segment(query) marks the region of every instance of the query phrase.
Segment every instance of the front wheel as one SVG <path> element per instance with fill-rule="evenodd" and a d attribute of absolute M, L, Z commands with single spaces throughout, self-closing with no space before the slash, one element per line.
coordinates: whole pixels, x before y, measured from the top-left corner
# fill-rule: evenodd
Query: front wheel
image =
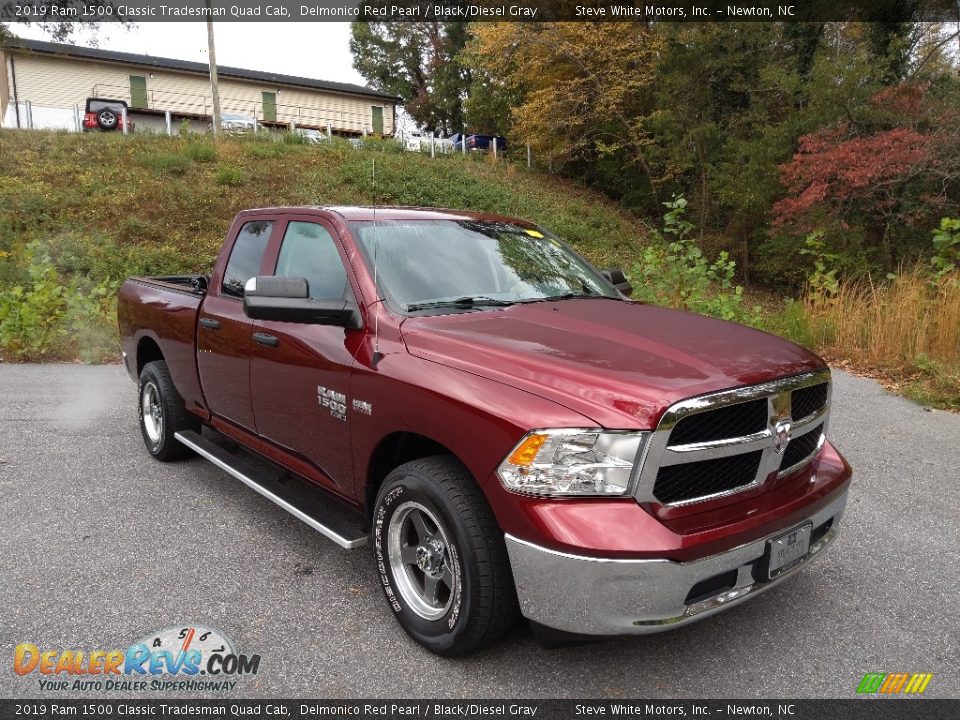
<path fill-rule="evenodd" d="M 518 616 L 517 602 L 503 536 L 482 493 L 467 470 L 452 457 L 440 456 L 407 462 L 390 473 L 380 489 L 373 513 L 374 555 L 379 578 L 388 603 L 405 631 L 416 641 L 434 653 L 445 656 L 465 655 L 497 641 L 513 626 Z"/>

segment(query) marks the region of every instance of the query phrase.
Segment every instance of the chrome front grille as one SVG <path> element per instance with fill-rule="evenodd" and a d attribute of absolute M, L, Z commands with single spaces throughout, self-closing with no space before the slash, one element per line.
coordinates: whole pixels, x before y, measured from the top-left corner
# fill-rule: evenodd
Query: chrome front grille
<path fill-rule="evenodd" d="M 681 401 L 668 408 L 646 446 L 638 474 L 636 496 L 639 501 L 674 506 L 698 502 L 739 492 L 760 486 L 773 476 L 783 477 L 800 469 L 814 459 L 822 448 L 829 417 L 831 391 L 829 370 L 825 369 L 757 385 L 718 392 Z"/>
<path fill-rule="evenodd" d="M 666 466 L 659 469 L 653 491 L 655 497 L 661 502 L 668 504 L 682 502 L 692 497 L 721 494 L 734 490 L 744 484 L 744 478 L 754 478 L 762 460 L 762 451 L 757 451 L 720 458 Z"/>

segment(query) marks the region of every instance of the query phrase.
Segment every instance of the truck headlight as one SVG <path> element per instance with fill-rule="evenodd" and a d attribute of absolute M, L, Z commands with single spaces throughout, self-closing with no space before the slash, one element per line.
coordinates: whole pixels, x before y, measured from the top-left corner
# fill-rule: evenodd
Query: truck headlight
<path fill-rule="evenodd" d="M 625 495 L 628 491 L 635 463 L 649 432 L 615 432 L 575 429 L 547 429 L 529 432 L 500 465 L 497 472 L 503 484 L 510 490 L 537 495 L 564 496 L 612 496 Z"/>

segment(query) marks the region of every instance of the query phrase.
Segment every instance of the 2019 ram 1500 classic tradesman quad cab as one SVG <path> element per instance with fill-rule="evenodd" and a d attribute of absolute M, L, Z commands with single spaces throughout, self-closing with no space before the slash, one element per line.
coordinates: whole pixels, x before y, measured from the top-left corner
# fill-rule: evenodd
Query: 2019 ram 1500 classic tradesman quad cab
<path fill-rule="evenodd" d="M 197 452 L 346 548 L 370 544 L 379 585 L 401 625 L 417 641 L 442 656 L 468 653 L 501 637 L 522 612 L 542 634 L 599 636 L 657 632 L 702 618 L 749 598 L 793 574 L 835 540 L 852 471 L 825 437 L 830 413 L 830 374 L 822 359 L 796 345 L 747 327 L 627 300 L 628 286 L 619 270 L 598 271 L 549 232 L 525 221 L 466 212 L 394 208 L 286 207 L 242 211 L 236 218 L 210 276 L 131 278 L 121 287 L 118 312 L 126 367 L 139 385 L 140 424 L 146 447 L 160 461 Z"/>

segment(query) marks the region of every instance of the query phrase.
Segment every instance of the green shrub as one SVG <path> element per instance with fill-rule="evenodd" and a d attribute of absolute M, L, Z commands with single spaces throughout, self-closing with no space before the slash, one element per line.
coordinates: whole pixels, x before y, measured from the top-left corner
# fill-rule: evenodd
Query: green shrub
<path fill-rule="evenodd" d="M 69 340 L 69 353 L 84 362 L 97 362 L 116 358 L 119 352 L 119 347 L 116 322 L 116 302 L 120 281 L 106 281 L 85 291 L 74 281 L 67 296 L 66 311 L 63 320 Z"/>
<path fill-rule="evenodd" d="M 941 219 L 940 226 L 933 231 L 934 256 L 930 259 L 935 274 L 938 279 L 955 272 L 960 266 L 960 219 L 945 218 Z"/>
<path fill-rule="evenodd" d="M 0 347 L 5 358 L 30 361 L 57 358 L 77 358 L 88 362 L 101 361 L 115 356 L 117 351 L 116 310 L 116 297 L 120 282 L 112 279 L 94 285 L 80 278 L 64 279 L 57 270 L 50 254 L 43 249 L 37 240 L 26 247 L 28 282 L 0 290 Z"/>
<path fill-rule="evenodd" d="M 0 345 L 5 353 L 20 359 L 38 359 L 50 354 L 55 353 L 65 332 L 62 321 L 66 305 L 65 294 L 66 288 L 62 285 L 49 254 L 41 251 L 39 243 L 33 241 L 26 249 L 29 279 L 25 285 L 17 285 L 0 291 Z"/>
<path fill-rule="evenodd" d="M 651 244 L 644 249 L 641 261 L 633 266 L 631 278 L 635 287 L 633 297 L 641 301 L 683 309 L 728 320 L 756 323 L 759 309 L 755 308 L 749 312 L 742 306 L 743 287 L 732 285 L 736 265 L 724 250 L 711 263 L 691 236 L 695 226 L 684 218 L 688 202 L 681 195 L 664 204 L 669 210 L 664 216 L 663 232 L 654 232 Z"/>
<path fill-rule="evenodd" d="M 217 170 L 215 177 L 216 182 L 218 185 L 235 187 L 243 184 L 246 178 L 242 169 L 235 166 L 223 166 Z"/>
<path fill-rule="evenodd" d="M 191 164 L 191 159 L 186 156 L 170 152 L 159 151 L 143 154 L 138 157 L 138 161 L 145 169 L 176 175 L 182 175 L 186 173 Z"/>
<path fill-rule="evenodd" d="M 830 329 L 826 320 L 822 318 L 813 318 L 809 313 L 807 307 L 803 302 L 788 298 L 779 312 L 773 312 L 765 315 L 760 325 L 764 330 L 779 335 L 807 348 L 817 349 L 827 336 L 832 341 L 833 333 Z"/>
<path fill-rule="evenodd" d="M 799 252 L 812 258 L 813 268 L 807 279 L 808 297 L 813 304 L 815 308 L 821 308 L 834 304 L 841 285 L 837 277 L 838 269 L 837 264 L 840 259 L 840 254 L 827 251 L 823 238 L 824 234 L 822 230 L 817 230 L 807 235 L 805 239 L 805 246 Z"/>
<path fill-rule="evenodd" d="M 284 143 L 278 142 L 268 139 L 260 139 L 258 138 L 245 143 L 246 154 L 252 157 L 260 159 L 273 159 L 280 158 L 286 155 L 292 148 Z"/>
<path fill-rule="evenodd" d="M 960 412 L 960 364 L 953 364 L 937 361 L 923 354 L 916 356 L 915 365 L 917 371 L 906 384 L 904 388 L 904 394 L 919 403 L 930 406 L 946 408 Z"/>
<path fill-rule="evenodd" d="M 186 155 L 192 160 L 197 163 L 208 163 L 216 161 L 217 157 L 217 153 L 215 148 L 211 143 L 200 140 L 191 140 L 187 145 L 185 151 Z"/>

